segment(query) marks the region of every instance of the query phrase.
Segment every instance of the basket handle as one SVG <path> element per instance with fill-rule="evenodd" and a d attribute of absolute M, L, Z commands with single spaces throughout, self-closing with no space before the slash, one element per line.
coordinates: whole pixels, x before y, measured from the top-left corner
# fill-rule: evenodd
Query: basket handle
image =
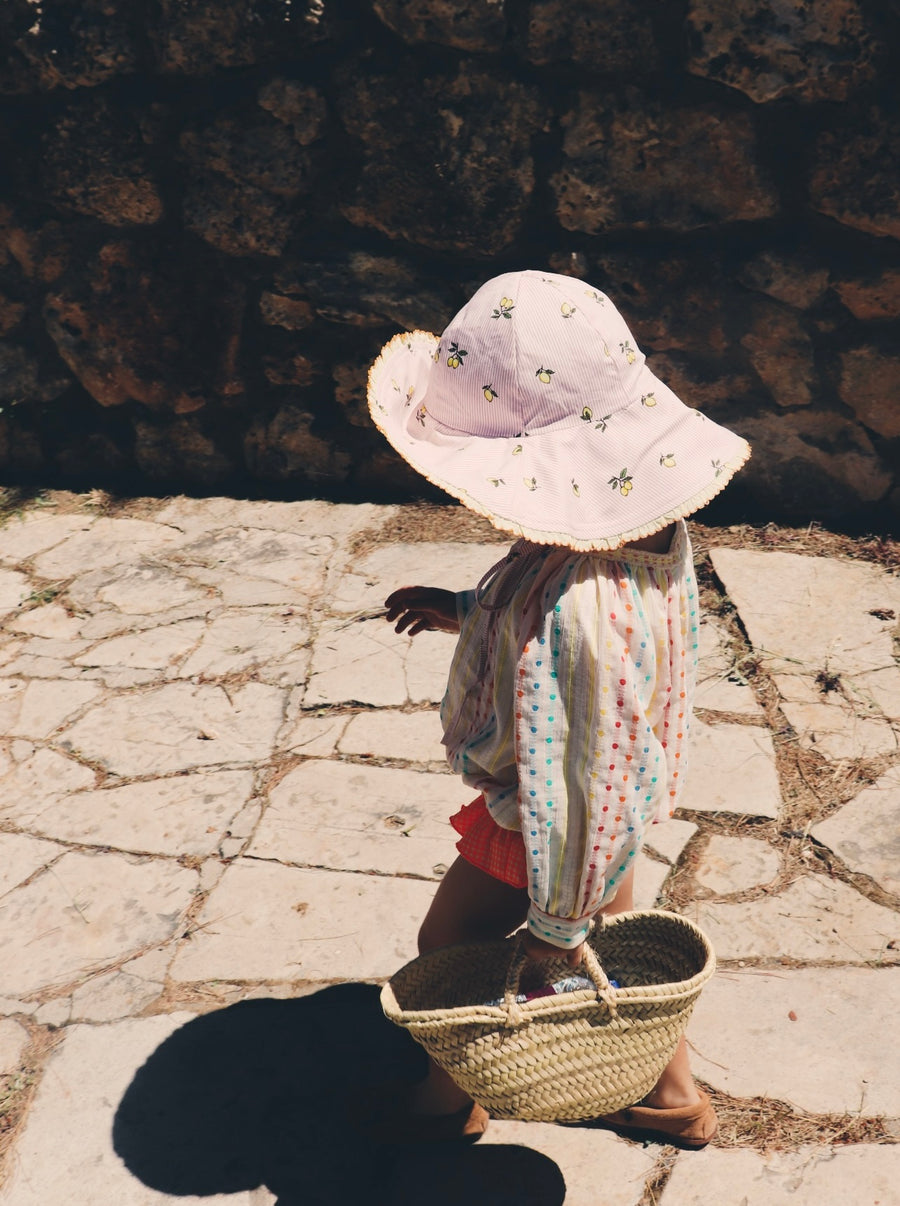
<path fill-rule="evenodd" d="M 527 931 L 523 929 L 516 936 L 516 946 L 507 971 L 504 996 L 504 1005 L 507 1013 L 506 1025 L 512 1027 L 521 1024 L 524 1016 L 520 1003 L 516 1000 L 524 967 L 529 958 L 525 950 L 524 939 Z M 606 1005 L 612 1018 L 617 1018 L 617 1006 L 615 1000 L 615 992 L 591 945 L 586 941 L 583 945 L 581 963 L 595 987 L 598 999 Z"/>

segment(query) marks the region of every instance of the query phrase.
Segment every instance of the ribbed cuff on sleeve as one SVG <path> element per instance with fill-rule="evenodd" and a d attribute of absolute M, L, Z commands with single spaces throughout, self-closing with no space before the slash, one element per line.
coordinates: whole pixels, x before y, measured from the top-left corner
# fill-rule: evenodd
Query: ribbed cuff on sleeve
<path fill-rule="evenodd" d="M 529 908 L 527 919 L 527 927 L 534 936 L 546 942 L 566 950 L 573 949 L 584 941 L 590 929 L 591 917 L 584 917 L 577 919 L 554 917 L 544 913 L 533 902 Z"/>

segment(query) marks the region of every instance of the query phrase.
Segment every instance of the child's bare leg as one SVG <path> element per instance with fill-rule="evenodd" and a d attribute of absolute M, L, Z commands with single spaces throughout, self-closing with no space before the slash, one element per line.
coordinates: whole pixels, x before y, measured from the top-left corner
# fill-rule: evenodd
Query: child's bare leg
<path fill-rule="evenodd" d="M 693 1105 L 700 1101 L 700 1097 L 691 1072 L 686 1040 L 682 1037 L 670 1062 L 663 1071 L 656 1085 L 644 1099 L 643 1104 L 653 1107 L 667 1109 Z M 619 890 L 613 901 L 602 910 L 605 914 L 615 914 L 632 910 L 634 906 L 633 897 L 634 870 L 632 870 L 622 882 Z"/>
<path fill-rule="evenodd" d="M 419 950 L 422 954 L 446 945 L 503 938 L 523 925 L 528 909 L 528 895 L 526 889 L 516 889 L 488 875 L 458 856 L 443 878 L 419 932 Z M 429 1060 L 429 1074 L 415 1089 L 412 1106 L 422 1114 L 454 1113 L 472 1100 L 443 1069 Z"/>

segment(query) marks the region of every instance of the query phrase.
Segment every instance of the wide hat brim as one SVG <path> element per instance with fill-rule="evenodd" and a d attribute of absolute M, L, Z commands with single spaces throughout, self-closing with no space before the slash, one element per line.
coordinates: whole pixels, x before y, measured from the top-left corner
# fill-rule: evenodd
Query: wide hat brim
<path fill-rule="evenodd" d="M 538 543 L 561 545 L 584 551 L 611 549 L 653 533 L 698 510 L 719 493 L 751 454 L 744 438 L 688 407 L 642 361 L 635 366 L 631 400 L 607 416 L 601 406 L 585 406 L 575 413 L 536 430 L 494 436 L 451 430 L 431 413 L 428 400 L 435 391 L 434 374 L 443 367 L 436 359 L 440 341 L 434 334 L 418 331 L 397 335 L 386 345 L 369 372 L 368 397 L 372 420 L 402 457 L 428 480 L 501 529 Z"/>

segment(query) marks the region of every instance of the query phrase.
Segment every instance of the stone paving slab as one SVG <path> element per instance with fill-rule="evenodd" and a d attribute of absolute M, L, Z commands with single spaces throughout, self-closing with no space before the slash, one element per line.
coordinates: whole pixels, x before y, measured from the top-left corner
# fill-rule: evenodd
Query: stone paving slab
<path fill-rule="evenodd" d="M 873 878 L 881 888 L 900 897 L 900 767 L 894 767 L 825 820 L 812 827 L 811 835 L 841 858 L 851 871 L 863 873 Z"/>
<path fill-rule="evenodd" d="M 443 762 L 438 711 L 454 641 L 447 634 L 397 635 L 378 615 L 387 592 L 413 582 L 469 588 L 506 550 L 490 539 L 467 542 L 389 540 L 409 524 L 399 508 L 208 499 L 141 500 L 125 512 L 102 516 L 87 499 L 76 513 L 55 513 L 51 500 L 0 527 L 0 1049 L 13 1064 L 23 1056 L 24 1026 L 61 1029 L 62 1040 L 41 1071 L 37 1098 L 15 1137 L 2 1206 L 63 1206 L 77 1184 L 80 1203 L 236 1202 L 236 1206 L 298 1206 L 310 1196 L 296 1174 L 296 1134 L 309 1137 L 317 1116 L 304 1105 L 280 1133 L 286 1180 L 205 1183 L 160 1186 L 121 1165 L 108 1136 L 130 1079 L 198 1008 L 229 1001 L 211 1020 L 262 997 L 298 1006 L 333 991 L 370 992 L 412 956 L 421 919 L 455 850 L 448 816 L 470 797 Z M 900 675 L 891 643 L 898 581 L 874 565 L 713 549 L 713 560 L 751 642 L 747 665 L 772 674 L 783 714 L 842 784 L 858 759 L 880 750 L 879 780 L 810 825 L 810 840 L 833 851 L 833 877 L 805 872 L 792 795 L 782 804 L 773 734 L 719 621 L 706 617 L 701 628 L 701 682 L 682 817 L 651 829 L 637 865 L 636 905 L 675 900 L 713 936 L 721 969 L 700 998 L 689 1033 L 698 1075 L 738 1100 L 768 1095 L 803 1110 L 898 1117 L 898 946 L 895 855 Z M 631 1206 L 659 1198 L 660 1153 L 588 1129 L 501 1123 L 464 1159 L 406 1160 L 393 1168 L 390 1199 L 399 1206 L 467 1200 L 492 1200 L 497 1186 L 521 1185 L 523 1200 Z M 764 1157 L 749 1150 L 680 1154 L 664 1190 L 664 1206 L 697 1200 L 729 1202 L 732 1187 L 751 1203 L 759 1185 L 829 1204 L 828 1161 L 873 1195 L 899 1149 L 864 1145 Z M 361 1152 L 344 1142 L 332 1153 L 337 1173 Z M 225 1041 L 213 1061 L 228 1074 L 233 1051 Z M 244 1101 L 259 1077 L 247 1072 L 235 1089 Z M 840 689 L 824 691 L 818 673 L 836 672 Z M 777 733 L 782 771 L 791 749 Z"/>
<path fill-rule="evenodd" d="M 10 1018 L 0 1018 L 0 1075 L 14 1073 L 18 1066 L 29 1041 L 28 1031 L 17 1020 Z"/>
<path fill-rule="evenodd" d="M 740 670 L 726 651 L 727 637 L 725 627 L 712 618 L 701 617 L 699 640 L 697 685 L 695 693 L 695 708 L 706 709 L 762 718 L 762 710 L 750 686 L 742 678 Z"/>
<path fill-rule="evenodd" d="M 780 808 L 780 791 L 771 736 L 768 730 L 757 726 L 730 724 L 707 724 L 695 717 L 691 727 L 691 742 L 682 805 L 687 809 L 702 812 L 725 812 L 730 814 L 776 818 Z"/>
<path fill-rule="evenodd" d="M 900 1172 L 900 1146 L 860 1145 L 851 1147 L 805 1146 L 793 1152 L 775 1152 L 764 1154 L 748 1150 L 706 1150 L 678 1160 L 660 1199 L 660 1206 L 709 1206 L 713 1203 L 738 1203 L 742 1206 L 889 1206 L 896 1200 Z"/>
<path fill-rule="evenodd" d="M 429 542 L 420 544 L 391 544 L 378 547 L 349 566 L 337 585 L 330 603 L 335 612 L 353 614 L 381 608 L 387 595 L 400 587 L 424 584 L 454 591 L 474 588 L 483 575 L 500 559 L 506 556 L 507 546 L 496 544 L 489 545 Z"/>
<path fill-rule="evenodd" d="M 645 1184 L 655 1165 L 655 1152 L 640 1145 L 624 1142 L 608 1132 L 582 1127 L 494 1120 L 481 1143 L 485 1146 L 500 1144 L 519 1144 L 541 1153 L 555 1162 L 564 1173 L 567 1206 L 638 1206 L 643 1197 Z"/>
<path fill-rule="evenodd" d="M 415 954 L 418 928 L 434 893 L 435 883 L 413 879 L 294 868 L 248 858 L 228 868 L 208 899 L 190 940 L 182 944 L 170 970 L 174 981 L 279 981 L 386 980 Z"/>
<path fill-rule="evenodd" d="M 88 531 L 95 521 L 96 516 L 87 514 L 66 515 L 34 511 L 29 513 L 11 517 L 3 527 L 3 538 L 0 544 L 0 562 L 9 565 L 18 565 L 33 559 L 36 554 L 61 544 L 74 533 Z"/>
<path fill-rule="evenodd" d="M 29 825 L 34 833 L 51 833 L 63 840 L 142 853 L 207 856 L 217 851 L 224 835 L 254 793 L 254 774 L 250 769 L 177 775 L 171 778 L 141 781 L 95 791 L 83 790 L 60 795 L 29 815 Z"/>
<path fill-rule="evenodd" d="M 43 811 L 67 800 L 70 793 L 94 787 L 97 776 L 94 770 L 51 748 L 34 746 L 30 741 L 12 741 L 9 756 L 0 751 L 0 785 L 3 799 L 2 814 L 4 821 L 40 832 L 36 822 Z"/>
<path fill-rule="evenodd" d="M 765 842 L 751 838 L 735 838 L 714 834 L 710 839 L 695 872 L 697 883 L 717 894 L 739 893 L 772 883 L 781 867 L 778 852 Z"/>
<path fill-rule="evenodd" d="M 186 771 L 202 767 L 242 763 L 252 764 L 268 758 L 283 717 L 285 700 L 282 690 L 261 683 L 249 682 L 231 691 L 213 684 L 170 683 L 141 693 L 116 695 L 88 709 L 84 716 L 59 734 L 58 743 L 118 775 L 129 777 Z"/>
<path fill-rule="evenodd" d="M 46 841 L 24 834 L 0 832 L 0 909 L 6 894 L 30 878 L 38 870 L 47 866 L 62 855 L 66 848 L 60 844 Z"/>
<path fill-rule="evenodd" d="M 455 836 L 448 820 L 473 794 L 453 776 L 311 759 L 287 774 L 269 794 L 269 806 L 247 853 L 251 856 L 320 867 L 439 878 L 436 866 L 451 861 Z"/>
<path fill-rule="evenodd" d="M 0 898 L 0 964 L 3 970 L 3 989 L 8 994 L 25 996 L 49 985 L 62 985 L 89 971 L 172 938 L 198 884 L 196 873 L 168 862 L 130 858 L 126 856 L 68 852 L 31 881 Z"/>
<path fill-rule="evenodd" d="M 722 548 L 710 550 L 713 566 L 738 610 L 753 647 L 765 656 L 771 673 L 817 673 L 828 665 L 832 671 L 853 675 L 892 665 L 891 622 L 872 613 L 879 609 L 900 614 L 900 580 L 869 564 L 782 552 Z"/>
<path fill-rule="evenodd" d="M 33 572 L 43 579 L 60 580 L 105 567 L 112 567 L 149 556 L 158 556 L 180 543 L 180 534 L 174 527 L 127 518 L 98 518 L 85 522 L 69 536 L 31 557 Z"/>
<path fill-rule="evenodd" d="M 363 704 L 375 707 L 399 707 L 409 703 L 439 703 L 445 692 L 448 666 L 455 646 L 455 637 L 446 633 L 424 632 L 412 641 L 404 634 L 397 634 L 381 621 L 329 620 L 321 626 L 313 655 L 304 702 L 306 707 L 329 705 Z"/>
<path fill-rule="evenodd" d="M 652 825 L 646 836 L 644 845 L 664 858 L 671 864 L 675 864 L 682 854 L 687 844 L 698 831 L 698 826 L 690 822 L 675 818 L 671 818 L 663 823 Z"/>
<path fill-rule="evenodd" d="M 781 891 L 737 903 L 696 900 L 686 911 L 708 934 L 721 958 L 735 960 L 780 958 L 848 963 L 876 962 L 893 964 L 900 961 L 900 916 L 894 911 L 871 901 L 843 882 L 811 874 L 802 877 Z"/>
<path fill-rule="evenodd" d="M 0 679 L 0 731 L 7 737 L 21 737 L 37 740 L 46 739 L 62 724 L 100 696 L 101 688 L 93 683 L 57 681 L 27 681 L 22 678 Z"/>
<path fill-rule="evenodd" d="M 824 692 L 813 676 L 775 674 L 773 678 L 782 700 L 781 708 L 803 746 L 831 760 L 874 757 L 895 752 L 898 747 L 897 732 L 888 718 L 879 714 L 867 703 L 861 702 L 856 694 L 839 690 Z"/>
<path fill-rule="evenodd" d="M 439 713 L 435 711 L 399 712 L 392 709 L 380 709 L 376 711 L 359 713 L 351 719 L 335 745 L 338 753 L 358 756 L 401 759 L 423 764 L 439 763 L 442 770 L 446 765 L 446 751 L 441 742 L 442 730 Z"/>
<path fill-rule="evenodd" d="M 146 1186 L 125 1167 L 113 1148 L 113 1125 L 116 1109 L 135 1072 L 157 1045 L 190 1015 L 176 1014 L 97 1027 L 80 1025 L 69 1028 L 63 1046 L 51 1054 L 47 1074 L 37 1094 L 8 1182 L 0 1190 L 2 1206 L 41 1206 L 77 1202 L 79 1206 L 157 1206 L 176 1201 L 183 1206 L 270 1206 L 276 1199 L 266 1190 L 207 1196 L 172 1196 Z"/>
<path fill-rule="evenodd" d="M 716 1088 L 738 1097 L 769 1097 L 808 1112 L 900 1117 L 900 1044 L 886 1040 L 885 1026 L 891 1027 L 900 1009 L 900 968 L 839 967 L 835 968 L 731 969 L 718 971 L 704 990 L 692 1016 L 689 1035 L 694 1073 Z"/>

